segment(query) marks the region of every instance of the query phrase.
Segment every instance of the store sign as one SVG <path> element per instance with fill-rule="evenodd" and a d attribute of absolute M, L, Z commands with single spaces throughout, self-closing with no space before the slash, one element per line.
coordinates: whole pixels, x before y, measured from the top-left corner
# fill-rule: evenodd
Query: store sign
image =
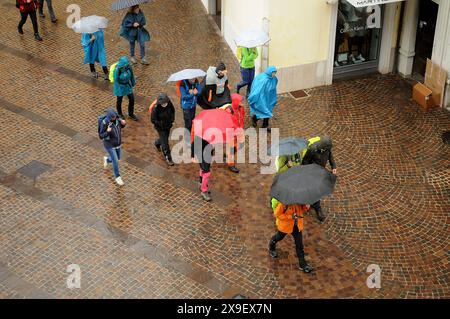
<path fill-rule="evenodd" d="M 396 2 L 405 1 L 403 0 L 346 0 L 350 3 L 355 7 L 364 7 L 374 5 L 379 5 Z"/>

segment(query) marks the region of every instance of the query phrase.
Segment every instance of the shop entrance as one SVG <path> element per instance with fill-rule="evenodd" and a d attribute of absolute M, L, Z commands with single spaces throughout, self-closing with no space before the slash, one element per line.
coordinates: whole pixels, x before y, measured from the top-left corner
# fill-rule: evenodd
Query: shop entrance
<path fill-rule="evenodd" d="M 417 31 L 414 62 L 413 63 L 413 77 L 421 81 L 422 81 L 425 75 L 427 59 L 431 59 L 433 49 L 433 45 L 439 6 L 438 4 L 431 0 L 420 0 L 419 19 Z"/>
<path fill-rule="evenodd" d="M 334 63 L 333 78 L 335 79 L 375 72 L 377 71 L 381 39 L 382 9 L 382 5 L 376 5 L 359 8 L 354 7 L 351 3 L 346 0 L 339 0 L 338 11 L 336 35 Z"/>

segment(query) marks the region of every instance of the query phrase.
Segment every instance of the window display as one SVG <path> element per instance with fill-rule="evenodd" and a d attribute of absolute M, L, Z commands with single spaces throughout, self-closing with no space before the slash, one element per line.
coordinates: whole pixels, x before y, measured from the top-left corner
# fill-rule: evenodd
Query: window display
<path fill-rule="evenodd" d="M 360 64 L 378 59 L 379 46 L 381 37 L 381 30 L 380 26 L 381 14 L 381 10 L 380 6 L 373 6 L 356 8 L 346 0 L 340 0 L 338 8 L 337 26 L 335 50 L 335 67 L 347 66 L 351 65 Z"/>

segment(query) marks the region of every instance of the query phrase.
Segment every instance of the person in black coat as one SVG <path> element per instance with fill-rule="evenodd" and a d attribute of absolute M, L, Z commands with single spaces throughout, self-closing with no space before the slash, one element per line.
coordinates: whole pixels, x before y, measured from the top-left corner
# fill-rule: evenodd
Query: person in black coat
<path fill-rule="evenodd" d="M 332 149 L 332 141 L 329 137 L 325 136 L 320 138 L 320 140 L 308 146 L 307 150 L 302 161 L 302 165 L 306 165 L 314 163 L 321 166 L 325 168 L 329 161 L 333 174 L 336 175 L 337 173 L 337 169 L 335 161 L 333 156 Z M 316 211 L 318 220 L 322 222 L 325 220 L 326 215 L 323 211 L 321 207 L 321 203 L 320 200 L 317 202 L 310 206 Z"/>
<path fill-rule="evenodd" d="M 167 162 L 169 166 L 173 166 L 174 164 L 172 160 L 169 142 L 170 130 L 172 128 L 175 118 L 175 109 L 169 97 L 165 93 L 161 93 L 158 97 L 157 102 L 151 113 L 151 121 L 155 128 L 158 133 L 159 137 L 154 143 L 154 144 L 158 151 L 162 151 Z"/>
<path fill-rule="evenodd" d="M 198 104 L 204 109 L 213 109 L 218 108 L 226 104 L 232 104 L 231 94 L 229 86 L 229 82 L 227 74 L 227 70 L 224 63 L 220 63 L 217 67 L 212 67 L 212 66 L 208 69 L 207 74 L 203 80 L 201 84 L 201 91 L 200 95 L 198 99 Z"/>

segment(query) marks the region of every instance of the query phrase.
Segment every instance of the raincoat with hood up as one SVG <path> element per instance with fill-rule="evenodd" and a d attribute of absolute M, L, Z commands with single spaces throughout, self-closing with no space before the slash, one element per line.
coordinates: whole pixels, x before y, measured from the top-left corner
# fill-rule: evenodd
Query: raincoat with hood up
<path fill-rule="evenodd" d="M 99 125 L 98 131 L 99 137 L 103 141 L 105 148 L 109 149 L 114 148 L 121 146 L 121 129 L 125 127 L 122 123 L 116 111 L 109 107 L 106 112 L 104 117 Z M 108 127 L 111 127 L 111 132 L 107 132 Z M 116 119 L 113 122 L 112 119 Z"/>
<path fill-rule="evenodd" d="M 134 74 L 127 56 L 122 56 L 119 60 L 114 71 L 114 96 L 126 96 L 132 94 L 135 84 L 136 84 Z"/>
<path fill-rule="evenodd" d="M 104 42 L 104 31 L 100 29 L 100 30 L 92 34 L 87 33 L 83 33 L 81 37 L 81 43 L 83 47 L 84 53 L 84 59 L 83 64 L 94 64 L 95 62 L 100 63 L 103 67 L 107 67 L 106 52 Z M 96 36 L 94 41 L 90 41 L 92 35 Z"/>
<path fill-rule="evenodd" d="M 272 73 L 277 71 L 276 66 L 269 66 L 264 73 L 258 75 L 253 82 L 251 92 L 248 99 L 251 112 L 258 119 L 264 119 L 273 117 L 273 110 L 277 103 L 277 92 L 276 88 L 278 83 L 277 77 L 273 76 L 272 77 Z"/>

